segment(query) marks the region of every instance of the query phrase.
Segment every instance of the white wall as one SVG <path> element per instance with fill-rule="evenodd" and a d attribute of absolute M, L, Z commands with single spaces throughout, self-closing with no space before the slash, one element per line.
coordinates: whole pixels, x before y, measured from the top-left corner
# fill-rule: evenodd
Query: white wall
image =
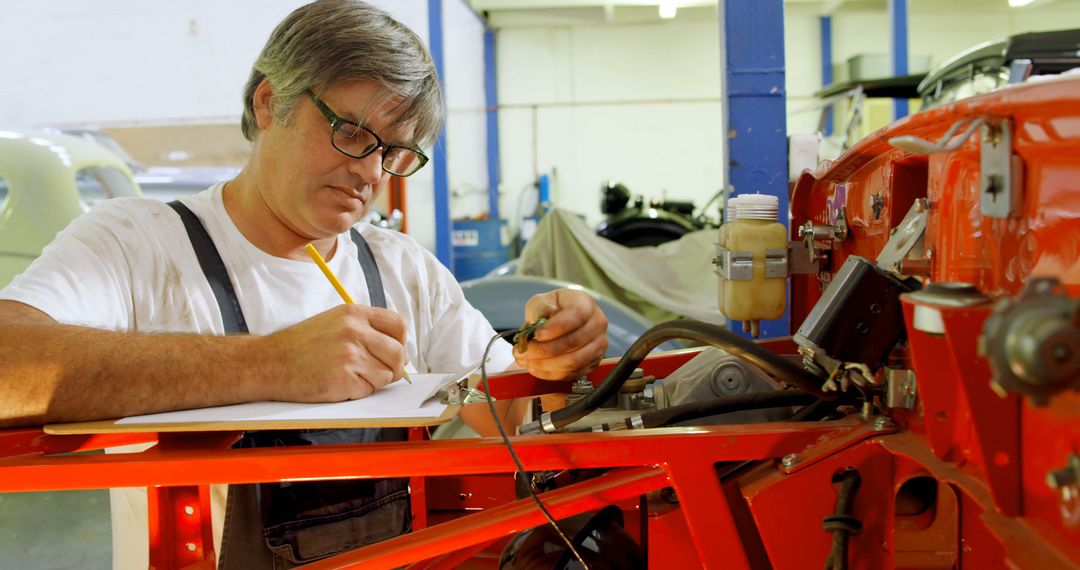
<path fill-rule="evenodd" d="M 6 73 L 0 88 L 0 126 L 96 125 L 105 127 L 156 124 L 235 123 L 239 130 L 242 90 L 254 61 L 275 25 L 303 0 L 176 0 L 152 3 L 141 0 L 103 0 L 89 3 L 81 0 L 6 0 L 0 20 L 0 68 Z M 411 231 L 424 246 L 434 249 L 432 168 L 428 168 L 408 179 L 407 192 Z M 373 0 L 428 41 L 427 0 Z M 464 37 L 458 30 L 463 0 L 445 0 L 444 12 L 448 39 Z M 468 126 L 454 127 L 462 138 L 469 139 Z M 469 74 L 454 73 L 461 83 L 469 81 Z"/>
<path fill-rule="evenodd" d="M 637 195 L 696 201 L 699 205 L 722 186 L 721 109 L 719 95 L 719 34 L 716 8 L 681 9 L 674 20 L 656 21 L 654 6 L 646 19 L 638 9 L 619 7 L 610 21 L 597 16 L 601 11 L 565 11 L 562 17 L 547 16 L 545 21 L 508 14 L 493 14 L 490 24 L 496 28 L 502 187 L 501 207 L 504 217 L 513 218 L 521 191 L 536 180 L 537 173 L 553 173 L 553 198 L 557 206 L 585 214 L 591 223 L 599 222 L 600 186 L 609 179 L 620 179 Z M 526 204 L 536 200 L 529 194 Z"/>
<path fill-rule="evenodd" d="M 444 81 L 447 105 L 448 172 L 451 195 L 451 212 L 454 217 L 474 217 L 488 211 L 488 197 L 486 110 L 484 83 L 484 22 L 461 0 L 444 0 L 444 38 L 445 76 Z"/>

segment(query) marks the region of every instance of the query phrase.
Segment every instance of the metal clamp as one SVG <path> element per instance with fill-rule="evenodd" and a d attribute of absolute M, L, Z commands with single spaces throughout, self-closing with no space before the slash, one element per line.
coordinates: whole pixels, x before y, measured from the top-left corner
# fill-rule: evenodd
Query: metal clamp
<path fill-rule="evenodd" d="M 717 245 L 714 262 L 716 265 L 715 273 L 725 280 L 753 280 L 753 256 L 751 252 L 734 252 Z"/>
<path fill-rule="evenodd" d="M 836 221 L 834 225 L 814 224 L 811 219 L 798 228 L 798 235 L 805 242 L 809 263 L 813 264 L 821 259 L 816 250 L 815 244 L 840 242 L 844 241 L 848 234 L 848 227 L 844 208 L 839 208 L 836 213 Z"/>
<path fill-rule="evenodd" d="M 732 251 L 717 245 L 714 262 L 716 266 L 715 272 L 722 279 L 736 281 L 748 281 L 754 279 L 754 260 L 752 252 L 744 251 Z M 788 248 L 770 248 L 765 250 L 764 259 L 764 273 L 766 279 L 785 279 L 788 275 L 789 256 Z"/>
<path fill-rule="evenodd" d="M 474 403 L 484 403 L 488 401 L 497 401 L 497 399 L 476 388 L 472 388 L 467 385 L 468 378 L 463 379 L 448 386 L 442 390 L 443 397 L 440 402 L 447 405 L 462 405 Z"/>

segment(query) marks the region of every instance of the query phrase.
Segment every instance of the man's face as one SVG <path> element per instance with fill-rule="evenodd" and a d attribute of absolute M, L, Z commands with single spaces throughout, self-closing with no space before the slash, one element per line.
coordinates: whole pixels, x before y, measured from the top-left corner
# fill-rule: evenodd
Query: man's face
<path fill-rule="evenodd" d="M 307 239 L 324 239 L 346 231 L 369 210 L 389 175 L 381 168 L 383 153 L 381 149 L 361 159 L 352 158 L 338 151 L 331 143 L 332 127 L 310 98 L 302 96 L 297 102 L 288 126 L 270 119 L 268 98 L 260 99 L 260 90 L 270 88 L 265 81 L 255 93 L 256 118 L 260 128 L 252 162 L 256 167 L 257 190 L 273 215 L 293 232 Z M 376 133 L 387 143 L 411 143 L 412 129 L 395 123 L 395 116 L 389 112 L 396 102 L 382 97 L 379 85 L 369 81 L 355 81 L 336 85 L 319 98 L 341 118 L 362 124 Z"/>

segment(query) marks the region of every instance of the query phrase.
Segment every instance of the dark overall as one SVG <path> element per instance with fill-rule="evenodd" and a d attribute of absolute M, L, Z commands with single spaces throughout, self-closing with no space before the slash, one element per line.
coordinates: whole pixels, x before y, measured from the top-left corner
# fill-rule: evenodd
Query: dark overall
<path fill-rule="evenodd" d="M 411 527 L 408 478 L 317 482 L 233 485 L 229 489 L 219 564 L 223 570 L 290 568 L 408 532 Z M 248 329 L 232 284 L 216 247 L 198 217 L 179 201 L 168 203 L 181 217 L 201 267 L 217 300 L 226 334 L 247 334 Z M 235 447 L 261 447 L 358 443 L 408 440 L 405 428 L 377 428 L 373 429 L 288 430 L 247 432 Z M 366 241 L 354 228 L 350 233 L 368 286 L 371 306 L 386 308 L 382 283 L 374 257 Z"/>

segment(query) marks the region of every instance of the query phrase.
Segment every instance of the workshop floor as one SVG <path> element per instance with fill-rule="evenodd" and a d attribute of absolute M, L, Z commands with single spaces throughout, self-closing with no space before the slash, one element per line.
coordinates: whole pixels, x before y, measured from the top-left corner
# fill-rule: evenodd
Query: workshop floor
<path fill-rule="evenodd" d="M 112 550 L 109 505 L 109 492 L 105 490 L 0 494 L 0 551 L 5 556 L 1 567 L 34 570 L 107 570 L 111 568 Z"/>

